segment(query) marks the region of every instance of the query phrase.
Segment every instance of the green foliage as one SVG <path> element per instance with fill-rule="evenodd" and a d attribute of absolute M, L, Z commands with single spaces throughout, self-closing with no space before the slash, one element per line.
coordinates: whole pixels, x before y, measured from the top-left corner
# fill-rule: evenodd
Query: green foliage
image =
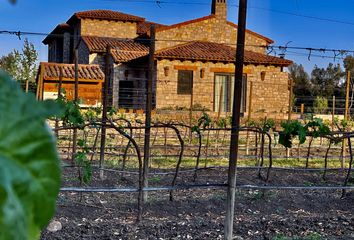
<path fill-rule="evenodd" d="M 328 108 L 328 100 L 324 97 L 317 96 L 314 101 L 313 104 L 314 113 L 318 114 L 322 114 L 326 113 L 326 111 Z"/>
<path fill-rule="evenodd" d="M 315 66 L 311 73 L 311 75 L 312 91 L 315 96 L 321 96 L 327 98 L 332 97 L 334 93 L 336 88 L 339 87 L 341 78 L 343 77 L 343 73 L 339 64 L 335 65 L 331 63 L 329 63 L 329 65 L 325 68 L 320 68 L 317 66 Z"/>
<path fill-rule="evenodd" d="M 351 131 L 351 130 L 354 126 L 354 121 L 350 120 L 342 119 L 341 120 L 337 117 L 335 117 L 334 122 L 337 127 L 340 131 Z"/>
<path fill-rule="evenodd" d="M 210 117 L 207 113 L 203 112 L 201 117 L 198 120 L 198 127 L 204 128 L 209 127 L 212 121 Z"/>
<path fill-rule="evenodd" d="M 26 39 L 25 39 L 21 57 L 20 62 L 21 65 L 20 70 L 21 80 L 28 81 L 34 81 L 37 74 L 37 66 L 36 62 L 38 58 L 38 54 L 34 47 L 35 46 L 31 43 Z"/>
<path fill-rule="evenodd" d="M 80 148 L 81 146 L 81 150 L 76 153 L 74 158 L 75 162 L 80 169 L 80 174 L 81 172 L 83 173 L 79 175 L 79 178 L 80 182 L 88 183 L 91 181 L 92 177 L 92 166 L 90 161 L 88 160 L 87 155 L 88 153 L 89 155 L 89 149 L 85 141 L 81 139 L 79 139 L 77 144 Z"/>
<path fill-rule="evenodd" d="M 299 121 L 295 120 L 289 120 L 291 121 L 286 121 L 281 123 L 281 127 L 284 129 L 279 134 L 279 143 L 288 148 L 292 148 L 292 138 L 296 136 L 298 136 L 300 145 L 306 141 L 306 133 L 307 135 L 306 129 Z"/>
<path fill-rule="evenodd" d="M 325 135 L 330 133 L 330 130 L 328 126 L 324 123 L 322 119 L 318 118 L 313 118 L 313 120 L 308 122 L 305 126 L 306 130 L 311 133 L 314 138 L 320 137 L 321 135 Z"/>
<path fill-rule="evenodd" d="M 271 130 L 275 130 L 275 121 L 272 119 L 265 118 L 261 119 L 259 121 L 251 120 L 246 123 L 248 127 L 256 127 L 262 129 L 263 133 L 268 132 Z"/>
<path fill-rule="evenodd" d="M 7 240 L 17 239 L 22 240 L 39 238 L 40 230 L 44 228 L 54 213 L 55 207 L 55 202 L 60 186 L 60 171 L 59 158 L 57 153 L 53 136 L 45 122 L 46 118 L 61 111 L 54 102 L 37 102 L 35 98 L 32 94 L 24 94 L 16 83 L 2 73 L 0 73 L 0 175 L 0 239 Z"/>
<path fill-rule="evenodd" d="M 109 109 L 108 116 L 112 118 L 116 113 L 117 115 L 117 111 L 118 112 L 116 108 L 112 107 Z"/>
<path fill-rule="evenodd" d="M 0 59 L 0 68 L 2 69 L 12 76 L 14 79 L 22 81 L 29 81 L 34 82 L 35 78 L 37 74 L 37 65 L 36 63 L 38 59 L 38 54 L 33 44 L 26 39 L 25 39 L 23 48 L 21 54 L 19 51 L 15 50 Z"/>
<path fill-rule="evenodd" d="M 330 131 L 329 127 L 325 124 L 324 123 L 322 119 L 318 118 L 313 118 L 310 120 L 304 125 L 300 122 L 296 120 L 294 120 L 282 122 L 281 126 L 283 129 L 279 134 L 279 143 L 288 148 L 292 148 L 292 139 L 298 135 L 299 143 L 302 144 L 306 141 L 306 136 L 311 134 L 312 137 L 316 138 L 330 133 Z"/>
<path fill-rule="evenodd" d="M 14 50 L 7 55 L 1 57 L 0 60 L 0 68 L 6 72 L 12 77 L 15 79 L 20 79 L 20 72 L 18 71 L 21 59 L 21 55 L 18 50 Z"/>
<path fill-rule="evenodd" d="M 84 117 L 81 112 L 80 109 L 79 103 L 75 101 L 74 100 L 70 101 L 65 98 L 65 96 L 59 96 L 56 102 L 64 108 L 64 109 L 63 113 L 57 116 L 62 121 L 64 125 L 79 126 L 79 125 L 84 124 Z"/>
<path fill-rule="evenodd" d="M 93 122 L 95 122 L 100 116 L 102 112 L 102 108 L 100 107 L 91 107 L 89 108 L 85 111 L 84 111 L 82 115 L 83 115 L 84 121 Z"/>
<path fill-rule="evenodd" d="M 220 128 L 226 128 L 227 126 L 227 119 L 225 118 L 220 118 L 217 122 L 216 120 L 216 125 Z"/>
<path fill-rule="evenodd" d="M 294 63 L 288 67 L 289 73 L 291 78 L 294 82 L 294 90 L 293 88 L 294 93 L 294 97 L 297 96 L 307 96 L 311 95 L 311 89 L 310 78 L 309 76 L 302 65 L 298 65 Z M 295 101 L 292 102 L 295 103 Z"/>

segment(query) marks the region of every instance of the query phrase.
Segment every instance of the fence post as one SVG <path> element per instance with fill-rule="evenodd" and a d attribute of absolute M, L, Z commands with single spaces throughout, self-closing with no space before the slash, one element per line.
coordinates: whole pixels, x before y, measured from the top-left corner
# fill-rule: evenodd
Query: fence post
<path fill-rule="evenodd" d="M 229 162 L 227 191 L 226 210 L 225 222 L 224 235 L 224 240 L 233 240 L 233 226 L 235 201 L 236 183 L 236 172 L 238 152 L 239 142 L 238 143 L 239 137 L 240 118 L 241 112 L 241 97 L 243 80 L 243 73 L 245 41 L 246 24 L 247 6 L 247 0 L 239 0 L 239 10 L 238 19 L 237 40 L 236 57 L 235 66 L 235 79 L 234 92 L 235 96 L 233 100 L 232 119 L 230 150 Z"/>
<path fill-rule="evenodd" d="M 78 103 L 78 89 L 79 85 L 78 80 L 78 49 L 75 49 L 74 52 L 74 62 L 75 60 L 74 68 L 74 72 L 75 72 L 74 76 L 75 80 L 74 89 L 74 100 L 77 105 Z M 73 138 L 72 155 L 72 162 L 74 162 L 77 146 L 77 129 L 78 128 L 74 127 L 73 132 Z"/>
<path fill-rule="evenodd" d="M 301 115 L 301 118 L 304 118 L 304 114 L 305 108 L 303 102 L 301 105 L 301 111 L 300 109 L 301 113 L 300 111 Z"/>
<path fill-rule="evenodd" d="M 191 144 L 192 138 L 192 126 L 193 110 L 194 94 L 193 84 L 193 80 L 192 79 L 191 87 L 191 91 L 190 104 L 189 119 L 189 124 L 191 128 L 190 129 L 189 140 Z"/>
<path fill-rule="evenodd" d="M 333 96 L 332 105 L 332 131 L 334 131 L 334 127 L 335 123 L 334 125 L 335 117 L 335 106 L 336 98 L 337 97 Z"/>
<path fill-rule="evenodd" d="M 63 71 L 61 66 L 59 69 L 59 70 L 58 88 L 57 89 L 57 98 L 58 100 L 61 96 L 61 89 L 62 85 Z M 55 129 L 56 127 L 55 134 L 57 138 L 59 137 L 59 133 L 57 129 L 58 129 L 59 125 L 59 121 L 58 117 L 56 117 L 55 124 Z"/>
<path fill-rule="evenodd" d="M 145 130 L 144 143 L 143 176 L 143 188 L 148 187 L 148 178 L 149 164 L 150 146 L 151 124 L 152 99 L 153 81 L 155 74 L 155 64 L 154 60 L 155 48 L 155 25 L 152 25 L 150 29 L 150 36 L 149 61 L 149 69 L 148 73 L 149 73 L 148 79 L 146 85 L 146 89 L 147 93 L 146 97 Z M 148 195 L 146 191 L 143 191 L 143 203 L 146 202 Z"/>
<path fill-rule="evenodd" d="M 291 120 L 292 111 L 293 99 L 293 81 L 294 80 L 290 79 L 289 86 L 289 99 L 288 114 L 288 120 Z"/>
<path fill-rule="evenodd" d="M 350 75 L 350 71 L 347 71 L 346 91 L 345 105 L 345 109 L 344 118 L 346 120 L 348 120 L 349 116 L 349 112 L 348 110 L 349 106 L 349 102 L 350 86 L 350 80 L 351 76 Z M 342 145 L 341 160 L 341 168 L 344 168 L 345 163 L 346 151 L 346 139 L 343 139 Z"/>
<path fill-rule="evenodd" d="M 102 123 L 101 132 L 100 153 L 100 160 L 99 165 L 100 171 L 100 179 L 104 179 L 104 170 L 100 169 L 103 167 L 104 160 L 105 154 L 104 156 L 105 151 L 106 135 L 107 113 L 108 97 L 108 90 L 111 72 L 110 69 L 110 60 L 111 46 L 107 45 L 106 49 L 105 60 L 105 79 L 102 91 Z"/>
<path fill-rule="evenodd" d="M 248 115 L 247 119 L 248 125 L 250 120 L 251 120 L 252 104 L 253 87 L 253 83 L 251 80 L 250 85 L 250 89 L 249 100 Z M 246 155 L 249 155 L 249 131 L 247 131 L 246 134 L 247 134 L 246 137 Z"/>

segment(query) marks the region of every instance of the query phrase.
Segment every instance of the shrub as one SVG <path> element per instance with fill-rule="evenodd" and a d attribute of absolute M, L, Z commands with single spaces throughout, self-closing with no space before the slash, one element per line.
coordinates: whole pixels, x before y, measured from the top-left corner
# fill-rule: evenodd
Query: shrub
<path fill-rule="evenodd" d="M 314 113 L 318 114 L 322 114 L 326 113 L 326 111 L 328 108 L 328 100 L 326 98 L 319 96 L 318 95 L 314 101 L 313 105 Z"/>

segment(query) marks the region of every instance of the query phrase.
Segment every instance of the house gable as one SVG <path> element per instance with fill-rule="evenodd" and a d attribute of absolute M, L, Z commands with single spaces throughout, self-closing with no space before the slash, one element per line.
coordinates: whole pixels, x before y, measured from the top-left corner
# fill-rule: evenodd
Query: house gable
<path fill-rule="evenodd" d="M 204 17 L 166 27 L 161 27 L 157 29 L 156 34 L 157 43 L 156 44 L 156 49 L 159 50 L 172 47 L 190 41 L 204 41 L 227 44 L 231 45 L 235 45 L 237 38 L 237 25 L 219 18 L 214 15 L 210 15 Z M 273 41 L 261 35 L 248 30 L 246 31 L 246 50 L 247 50 L 259 53 L 265 53 L 265 48 L 260 46 L 266 46 L 273 42 Z"/>

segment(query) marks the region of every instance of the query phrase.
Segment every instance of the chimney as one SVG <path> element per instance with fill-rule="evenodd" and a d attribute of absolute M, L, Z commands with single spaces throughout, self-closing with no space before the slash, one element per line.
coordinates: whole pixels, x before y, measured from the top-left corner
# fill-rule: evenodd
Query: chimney
<path fill-rule="evenodd" d="M 217 18 L 225 20 L 227 19 L 227 0 L 212 0 L 212 3 L 211 14 L 215 15 Z"/>

